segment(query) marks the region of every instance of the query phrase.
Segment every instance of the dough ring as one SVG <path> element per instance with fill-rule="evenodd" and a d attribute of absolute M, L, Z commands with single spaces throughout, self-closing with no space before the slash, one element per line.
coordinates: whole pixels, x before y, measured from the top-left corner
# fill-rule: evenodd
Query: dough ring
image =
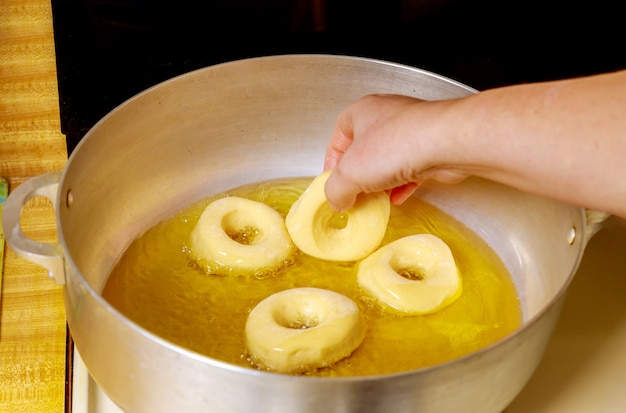
<path fill-rule="evenodd" d="M 439 238 L 430 234 L 418 234 L 399 239 L 382 247 L 359 263 L 357 277 L 358 283 L 364 290 L 384 304 L 402 313 L 413 315 L 433 313 L 450 304 L 460 296 L 462 289 L 461 280 L 452 254 L 448 246 Z"/>
<path fill-rule="evenodd" d="M 365 334 L 365 327 L 360 319 L 358 307 L 351 299 L 341 294 L 328 290 L 316 288 L 296 288 L 275 293 L 263 300 L 250 312 L 245 328 L 247 347 L 254 363 L 263 368 L 282 373 L 301 373 L 330 365 L 350 355 L 361 343 Z"/>
<path fill-rule="evenodd" d="M 380 244 L 385 234 L 390 213 L 390 203 L 389 196 L 384 192 L 365 194 L 360 194 L 354 206 L 344 214 L 339 214 L 332 210 L 327 201 L 324 191 L 324 186 L 331 171 L 326 171 L 314 179 L 306 190 L 292 206 L 286 217 L 286 226 L 293 242 L 300 250 L 309 255 L 326 260 L 337 261 L 354 261 L 364 258 L 376 249 Z"/>
<path fill-rule="evenodd" d="M 240 197 L 231 196 L 216 200 L 206 207 L 191 235 L 191 249 L 194 256 L 208 272 L 232 274 L 236 275 L 251 274 L 259 275 L 272 271 L 284 265 L 295 250 L 285 227 L 283 217 L 274 209 L 263 203 Z"/>

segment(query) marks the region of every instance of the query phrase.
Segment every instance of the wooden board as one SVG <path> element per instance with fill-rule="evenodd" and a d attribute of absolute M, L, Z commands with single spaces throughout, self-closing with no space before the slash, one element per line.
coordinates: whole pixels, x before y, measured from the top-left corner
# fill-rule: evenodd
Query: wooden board
<path fill-rule="evenodd" d="M 1 0 L 0 5 L 0 175 L 8 179 L 11 190 L 28 178 L 48 172 L 62 170 L 67 160 L 65 138 L 60 129 L 51 5 L 49 0 Z M 62 413 L 65 409 L 65 373 L 66 325 L 61 288 L 48 278 L 45 269 L 20 258 L 7 245 L 4 252 L 0 315 L 0 413 L 23 412 Z M 48 202 L 37 199 L 27 205 L 23 212 L 22 225 L 24 232 L 38 241 L 54 241 L 56 237 L 53 211 Z"/>
<path fill-rule="evenodd" d="M 0 224 L 1 224 L 2 220 L 2 213 L 5 201 L 8 194 L 8 181 L 0 176 Z M 4 247 L 5 243 L 3 230 L 1 225 L 0 226 L 0 306 L 1 304 L 1 298 L 2 276 L 3 272 L 4 252 Z"/>

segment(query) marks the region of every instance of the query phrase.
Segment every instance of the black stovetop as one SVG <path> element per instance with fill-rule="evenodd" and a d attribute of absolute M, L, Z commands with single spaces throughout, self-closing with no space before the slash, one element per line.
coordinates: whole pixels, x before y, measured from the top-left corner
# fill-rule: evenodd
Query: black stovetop
<path fill-rule="evenodd" d="M 198 68 L 226 61 L 255 56 L 294 53 L 329 53 L 377 58 L 415 66 L 447 76 L 480 90 L 510 84 L 554 79 L 626 68 L 626 54 L 622 43 L 626 40 L 621 24 L 619 2 L 597 2 L 592 3 L 530 0 L 523 1 L 481 0 L 239 0 L 170 1 L 156 0 L 52 0 L 62 129 L 70 152 L 90 128 L 109 111 L 133 95 L 161 81 Z"/>

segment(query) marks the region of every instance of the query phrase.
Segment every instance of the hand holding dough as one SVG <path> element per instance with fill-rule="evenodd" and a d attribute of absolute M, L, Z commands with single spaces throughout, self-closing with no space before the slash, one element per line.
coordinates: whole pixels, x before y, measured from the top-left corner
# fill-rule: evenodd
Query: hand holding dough
<path fill-rule="evenodd" d="M 384 192 L 365 194 L 361 194 L 352 208 L 343 214 L 336 213 L 330 206 L 325 196 L 324 185 L 331 171 L 327 171 L 313 179 L 310 185 L 293 205 L 287 215 L 285 223 L 292 240 L 301 251 L 314 257 L 334 261 L 355 261 L 366 257 L 380 245 L 386 231 L 390 213 L 390 203 L 389 196 Z"/>

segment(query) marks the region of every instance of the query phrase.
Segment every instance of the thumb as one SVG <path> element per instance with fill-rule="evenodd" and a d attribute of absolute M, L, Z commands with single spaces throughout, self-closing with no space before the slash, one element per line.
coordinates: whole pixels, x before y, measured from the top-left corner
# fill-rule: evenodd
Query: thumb
<path fill-rule="evenodd" d="M 360 191 L 356 187 L 356 186 L 335 170 L 333 170 L 325 183 L 325 195 L 332 209 L 338 212 L 344 212 L 350 209 L 355 203 L 357 195 Z"/>

